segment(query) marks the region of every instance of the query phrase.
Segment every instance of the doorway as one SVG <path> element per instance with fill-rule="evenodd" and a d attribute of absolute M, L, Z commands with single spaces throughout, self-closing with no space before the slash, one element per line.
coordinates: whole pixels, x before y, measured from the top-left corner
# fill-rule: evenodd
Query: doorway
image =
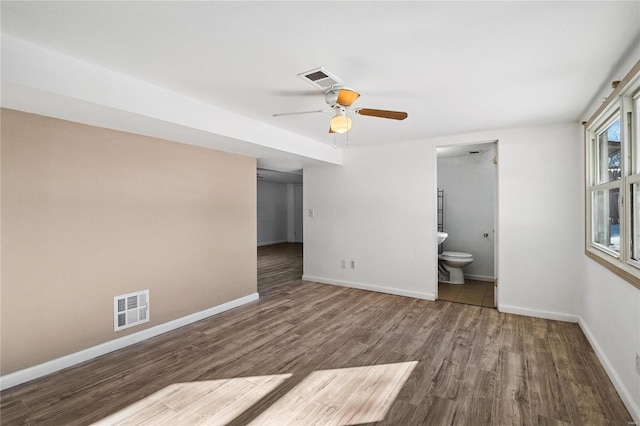
<path fill-rule="evenodd" d="M 302 205 L 303 181 L 302 170 L 295 173 L 291 172 L 283 172 L 261 168 L 257 168 L 257 245 L 262 246 L 290 242 L 303 242 L 302 225 Z"/>
<path fill-rule="evenodd" d="M 497 306 L 497 203 L 498 146 L 497 141 L 480 143 L 442 147 L 437 147 L 438 230 L 442 230 L 449 235 L 438 248 L 439 257 L 456 258 L 455 263 L 438 262 L 438 280 L 437 299 L 492 308 Z M 458 263 L 462 264 L 463 281 L 453 267 Z M 457 257 L 466 259 L 471 262 L 457 262 Z"/>
<path fill-rule="evenodd" d="M 302 170 L 291 172 L 282 172 L 258 167 L 257 172 L 257 282 L 258 292 L 262 295 L 275 291 L 291 281 L 299 280 L 302 276 L 303 211 L 303 179 Z"/>

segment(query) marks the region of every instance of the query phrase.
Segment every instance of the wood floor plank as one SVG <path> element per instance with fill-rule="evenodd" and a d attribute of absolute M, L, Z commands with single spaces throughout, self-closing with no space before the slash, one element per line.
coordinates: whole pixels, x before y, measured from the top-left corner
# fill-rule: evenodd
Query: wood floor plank
<path fill-rule="evenodd" d="M 527 372 L 528 376 L 527 381 L 531 384 L 529 388 L 529 400 L 533 418 L 541 416 L 548 419 L 554 419 L 563 422 L 570 422 L 571 418 L 564 398 L 558 398 L 557 396 L 562 394 L 560 379 L 550 348 L 546 340 L 539 339 L 535 348 L 528 350 L 525 356 L 526 362 L 528 367 Z"/>
<path fill-rule="evenodd" d="M 470 425 L 479 426 L 491 425 L 493 398 L 477 397 L 467 396 L 456 401 L 457 405 L 455 415 L 452 421 L 452 425 L 466 426 Z"/>
<path fill-rule="evenodd" d="M 443 301 L 434 302 L 302 281 L 302 245 L 282 244 L 258 248 L 258 282 L 259 300 L 0 393 L 0 425 L 39 424 L 62 425 L 113 424 L 227 424 L 234 426 L 253 424 L 332 424 L 358 422 L 363 424 L 422 425 L 588 424 L 625 425 L 632 420 L 578 325 L 505 314 L 492 309 Z M 410 368 L 393 372 L 394 367 L 412 364 Z"/>
<path fill-rule="evenodd" d="M 449 399 L 437 397 L 433 397 L 426 416 L 419 424 L 430 425 L 449 425 L 453 423 L 456 412 L 456 405 L 455 401 Z"/>

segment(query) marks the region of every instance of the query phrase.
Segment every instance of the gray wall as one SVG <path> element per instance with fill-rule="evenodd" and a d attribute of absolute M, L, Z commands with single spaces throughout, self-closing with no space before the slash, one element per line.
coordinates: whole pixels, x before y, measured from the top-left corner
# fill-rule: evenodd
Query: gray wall
<path fill-rule="evenodd" d="M 257 240 L 258 246 L 286 242 L 288 239 L 288 212 L 287 206 L 288 202 L 287 191 L 287 184 L 262 181 L 258 181 L 257 186 Z"/>

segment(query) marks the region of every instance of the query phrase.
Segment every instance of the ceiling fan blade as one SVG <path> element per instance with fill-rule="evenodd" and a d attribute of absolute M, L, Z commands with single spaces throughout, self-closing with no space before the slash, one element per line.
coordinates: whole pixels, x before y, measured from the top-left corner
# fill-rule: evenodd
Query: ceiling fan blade
<path fill-rule="evenodd" d="M 330 112 L 332 111 L 318 110 L 315 110 L 311 111 L 291 112 L 282 113 L 278 113 L 271 115 L 274 117 L 280 116 L 297 115 L 306 114 L 317 113 L 321 113 Z"/>
<path fill-rule="evenodd" d="M 360 94 L 350 89 L 344 89 L 344 88 L 339 91 L 337 99 L 338 104 L 346 107 L 350 106 L 359 98 Z"/>
<path fill-rule="evenodd" d="M 362 115 L 383 118 L 398 120 L 402 120 L 406 119 L 409 115 L 405 112 L 395 111 L 382 110 L 365 108 L 360 108 L 355 110 L 355 113 Z"/>

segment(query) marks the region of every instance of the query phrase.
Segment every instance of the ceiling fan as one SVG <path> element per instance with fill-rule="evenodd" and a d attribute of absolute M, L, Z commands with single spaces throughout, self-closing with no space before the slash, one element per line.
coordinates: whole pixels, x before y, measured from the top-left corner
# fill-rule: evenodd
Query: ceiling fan
<path fill-rule="evenodd" d="M 353 108 L 352 105 L 360 96 L 358 92 L 346 86 L 337 78 L 323 68 L 317 68 L 297 75 L 315 86 L 324 90 L 324 97 L 331 110 L 319 110 L 283 113 L 273 114 L 274 117 L 279 116 L 305 114 L 315 113 L 334 112 L 335 114 L 330 121 L 329 133 L 344 133 L 351 130 L 352 122 L 351 118 L 347 115 L 347 111 L 359 115 L 398 120 L 405 120 L 409 115 L 405 112 L 365 108 Z"/>

